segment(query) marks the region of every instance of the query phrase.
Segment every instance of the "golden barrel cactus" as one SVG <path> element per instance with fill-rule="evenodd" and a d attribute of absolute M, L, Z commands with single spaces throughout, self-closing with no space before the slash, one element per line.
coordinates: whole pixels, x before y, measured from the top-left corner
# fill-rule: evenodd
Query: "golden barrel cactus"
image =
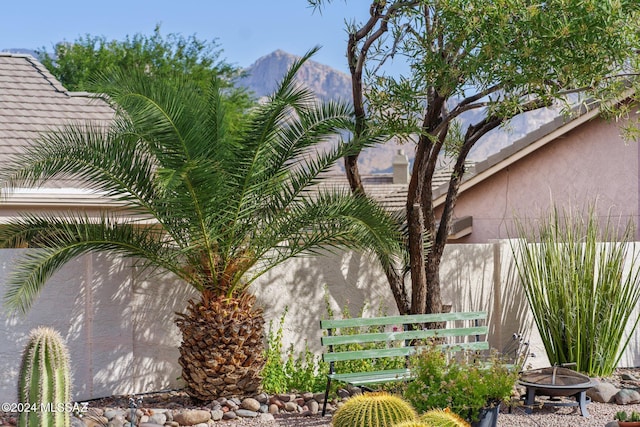
<path fill-rule="evenodd" d="M 416 412 L 410 404 L 401 398 L 385 392 L 375 392 L 359 395 L 351 398 L 341 407 L 336 412 L 333 417 L 332 423 L 334 427 L 392 427 L 400 422 L 416 420 L 417 416 Z"/>

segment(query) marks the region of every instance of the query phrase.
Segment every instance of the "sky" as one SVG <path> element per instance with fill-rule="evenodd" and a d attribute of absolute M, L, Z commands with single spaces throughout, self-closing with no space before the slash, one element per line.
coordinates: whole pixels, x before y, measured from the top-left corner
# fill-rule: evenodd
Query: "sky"
<path fill-rule="evenodd" d="M 53 50 L 53 46 L 60 41 L 71 42 L 86 34 L 120 40 L 137 33 L 151 35 L 156 24 L 161 24 L 161 34 L 178 33 L 187 36 L 195 34 L 201 40 L 217 40 L 223 51 L 222 56 L 227 62 L 245 68 L 261 57 L 279 49 L 297 55 L 302 55 L 317 44 L 323 47 L 312 59 L 348 73 L 345 56 L 346 42 L 345 19 L 360 22 L 367 18 L 370 0 L 334 0 L 319 12 L 310 7 L 306 0 L 84 0 L 23 0 L 19 1 L 3 1 L 0 5 L 0 50 L 17 48 Z"/>

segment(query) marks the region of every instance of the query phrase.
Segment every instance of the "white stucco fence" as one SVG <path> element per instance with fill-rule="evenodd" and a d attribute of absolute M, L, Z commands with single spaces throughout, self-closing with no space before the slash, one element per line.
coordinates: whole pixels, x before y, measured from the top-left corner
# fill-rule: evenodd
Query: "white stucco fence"
<path fill-rule="evenodd" d="M 180 387 L 180 368 L 177 362 L 180 334 L 174 323 L 175 312 L 183 310 L 188 299 L 196 296 L 190 288 L 170 276 L 141 272 L 131 261 L 103 255 L 93 255 L 74 260 L 52 278 L 27 316 L 4 316 L 0 324 L 0 402 L 15 402 L 19 364 L 29 331 L 38 325 L 49 325 L 59 330 L 69 346 L 72 362 L 74 399 L 81 400 L 116 394 L 126 394 Z M 312 350 L 320 352 L 319 320 L 327 315 L 325 299 L 337 313 L 346 304 L 355 316 L 367 302 L 367 314 L 372 315 L 381 307 L 391 314 L 397 310 L 383 274 L 376 263 L 359 254 L 347 253 L 342 255 L 297 259 L 271 271 L 252 286 L 265 310 L 265 320 L 277 322 L 285 307 L 289 309 L 285 325 L 285 345 L 292 343 L 299 349 L 303 349 L 306 341 Z M 535 367 L 549 365 L 531 318 L 523 292 L 515 279 L 510 245 L 506 240 L 490 244 L 448 245 L 441 270 L 444 303 L 452 304 L 452 310 L 487 310 L 490 314 L 490 343 L 494 348 L 503 349 L 516 331 L 529 333 L 534 356 L 528 360 Z M 0 295 L 4 294 L 6 279 L 17 259 L 25 250 L 0 250 Z M 619 366 L 640 366 L 640 341 L 636 332 Z"/>

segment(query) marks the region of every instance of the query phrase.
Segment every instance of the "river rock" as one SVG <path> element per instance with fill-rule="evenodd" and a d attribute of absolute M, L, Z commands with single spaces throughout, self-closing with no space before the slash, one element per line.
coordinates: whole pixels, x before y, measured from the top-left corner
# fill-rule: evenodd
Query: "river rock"
<path fill-rule="evenodd" d="M 298 406 L 297 402 L 289 401 L 287 402 L 286 402 L 284 407 L 285 411 L 290 412 L 297 412 Z"/>
<path fill-rule="evenodd" d="M 237 414 L 236 413 L 232 411 L 229 411 L 224 413 L 223 418 L 225 420 L 229 420 L 237 418 Z"/>
<path fill-rule="evenodd" d="M 319 411 L 319 403 L 316 401 L 312 399 L 307 402 L 306 405 L 311 414 L 314 415 L 318 413 Z"/>
<path fill-rule="evenodd" d="M 260 402 L 257 400 L 253 398 L 247 398 L 243 400 L 242 401 L 240 405 L 241 408 L 249 411 L 255 412 L 259 411 L 260 407 Z"/>
<path fill-rule="evenodd" d="M 224 411 L 221 409 L 214 409 L 212 410 L 211 411 L 211 419 L 214 421 L 218 421 L 222 419 L 224 414 Z"/>
<path fill-rule="evenodd" d="M 258 412 L 245 409 L 237 409 L 239 410 L 235 411 L 237 416 L 244 418 L 255 418 L 258 416 Z"/>
<path fill-rule="evenodd" d="M 255 396 L 254 395 L 254 399 L 258 401 L 258 402 L 262 404 L 266 404 L 268 402 L 269 396 L 265 393 L 261 393 Z"/>
<path fill-rule="evenodd" d="M 194 409 L 190 410 L 187 410 L 179 413 L 175 413 L 173 416 L 174 421 L 178 422 L 180 425 L 189 426 L 195 425 L 201 423 L 206 423 L 211 417 L 211 413 L 207 410 L 203 410 Z"/>

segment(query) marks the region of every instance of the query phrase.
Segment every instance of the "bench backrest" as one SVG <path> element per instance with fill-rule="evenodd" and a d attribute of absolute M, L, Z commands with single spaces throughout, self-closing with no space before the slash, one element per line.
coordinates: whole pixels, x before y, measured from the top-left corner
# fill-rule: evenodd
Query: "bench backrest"
<path fill-rule="evenodd" d="M 439 346 L 459 350 L 489 350 L 489 345 L 486 339 L 488 330 L 486 323 L 487 315 L 486 311 L 466 312 L 408 315 L 377 317 L 321 320 L 321 329 L 326 331 L 327 335 L 322 337 L 321 344 L 329 350 L 323 354 L 323 360 L 327 362 L 403 356 L 409 356 L 425 346 L 423 341 L 436 338 L 444 340 Z M 334 346 L 353 344 L 367 344 L 369 343 L 381 343 L 386 344 L 384 348 L 338 351 Z M 445 323 L 445 329 L 428 329 L 421 326 L 427 323 Z M 381 329 L 381 332 L 352 333 L 354 328 L 368 328 Z M 346 335 L 341 332 L 344 328 L 351 329 Z M 394 330 L 387 329 L 395 326 Z"/>

